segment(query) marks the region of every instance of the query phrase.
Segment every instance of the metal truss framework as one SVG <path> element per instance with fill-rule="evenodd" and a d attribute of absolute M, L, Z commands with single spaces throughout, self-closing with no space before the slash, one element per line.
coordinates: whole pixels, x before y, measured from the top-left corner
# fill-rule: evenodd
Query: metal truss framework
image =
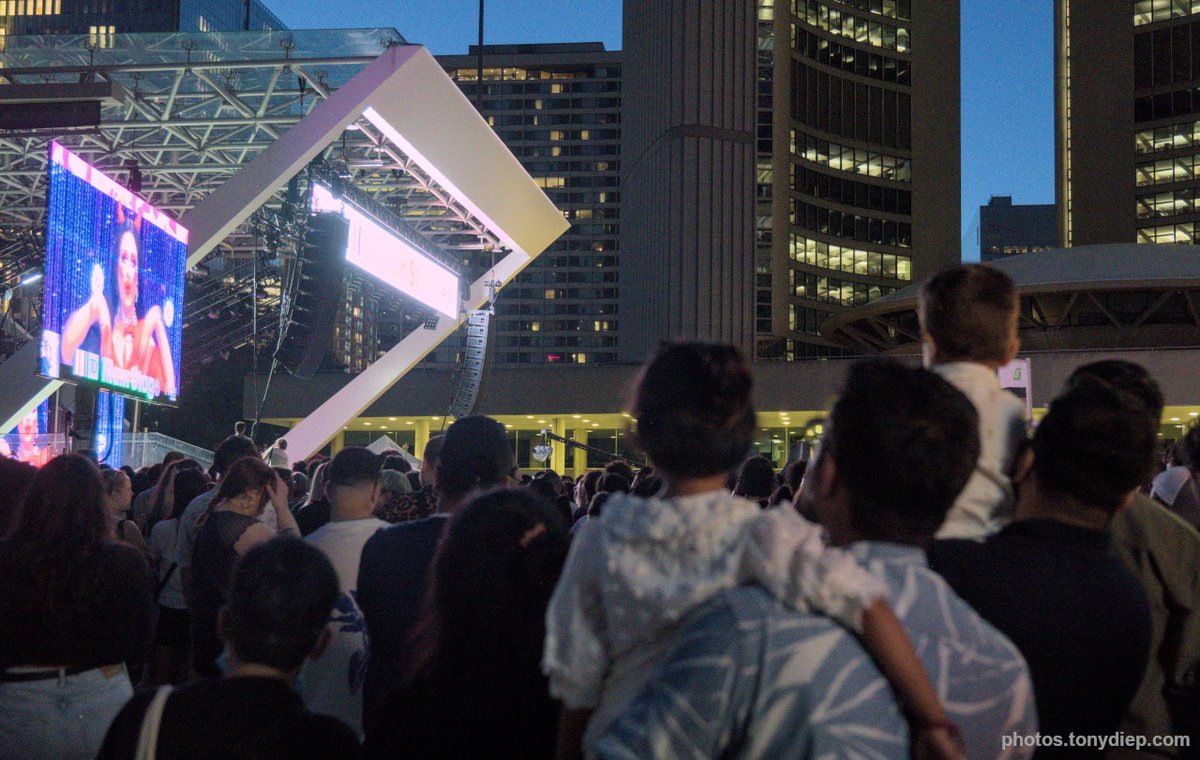
<path fill-rule="evenodd" d="M 188 264 L 195 267 L 215 252 L 222 258 L 259 255 L 251 215 L 265 205 L 280 206 L 285 183 L 313 159 L 335 164 L 343 178 L 390 210 L 443 250 L 503 252 L 503 258 L 471 286 L 463 308 L 475 308 L 487 299 L 485 282 L 505 284 L 566 229 L 567 223 L 423 48 L 406 46 L 393 30 L 151 35 L 117 35 L 112 49 L 96 50 L 83 38 L 14 38 L 0 55 L 0 83 L 111 82 L 113 102 L 105 106 L 101 127 L 74 134 L 0 133 L 0 235 L 11 238 L 43 225 L 47 142 L 57 138 L 98 166 L 118 175 L 135 162 L 142 176 L 141 194 L 159 207 L 178 214 L 193 232 Z M 298 457 L 314 452 L 459 326 L 462 319 L 441 319 L 434 330 L 416 330 L 288 435 Z M 0 408 L 0 427 L 4 427 L 16 409 Z"/>

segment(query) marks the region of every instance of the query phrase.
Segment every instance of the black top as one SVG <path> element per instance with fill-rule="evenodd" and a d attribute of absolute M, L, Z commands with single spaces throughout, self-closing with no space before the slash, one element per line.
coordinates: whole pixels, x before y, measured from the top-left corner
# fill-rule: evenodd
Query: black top
<path fill-rule="evenodd" d="M 302 536 L 308 536 L 331 520 L 331 503 L 324 497 L 302 506 L 295 511 L 295 519 Z"/>
<path fill-rule="evenodd" d="M 541 675 L 537 663 L 529 663 L 525 671 L 517 674 L 500 652 L 488 652 L 480 663 L 451 663 L 452 672 L 441 672 L 395 690 L 384 699 L 367 734 L 365 756 L 374 760 L 406 758 L 435 760 L 469 758 L 473 760 L 552 759 L 555 755 L 559 704 L 549 697 L 547 679 Z M 505 662 L 485 661 L 500 656 Z"/>
<path fill-rule="evenodd" d="M 153 578 L 142 552 L 126 543 L 106 542 L 76 573 L 75 577 L 85 590 L 80 593 L 78 603 L 56 611 L 49 607 L 41 586 L 34 580 L 21 577 L 21 570 L 4 564 L 0 595 L 0 667 L 45 665 L 89 668 L 126 662 L 141 663 L 148 649 L 156 607 Z M 6 548 L 0 543 L 0 553 Z"/>
<path fill-rule="evenodd" d="M 430 566 L 447 521 L 447 515 L 441 514 L 381 529 L 368 540 L 363 549 L 357 583 L 357 601 L 367 623 L 370 651 L 364 694 L 364 722 L 369 723 L 382 697 L 399 685 L 402 662 L 407 652 L 408 640 L 418 619 L 424 598 Z"/>
<path fill-rule="evenodd" d="M 1116 730 L 1145 673 L 1151 634 L 1150 608 L 1140 583 L 1109 551 L 1109 533 L 1047 520 L 1026 520 L 1013 523 L 983 543 L 966 540 L 936 541 L 929 553 L 930 567 L 942 574 L 958 594 L 1014 642 L 1026 659 L 1031 673 L 1041 735 L 1110 735 Z M 1036 757 L 1101 756 L 1100 751 L 1040 751 Z"/>
<path fill-rule="evenodd" d="M 356 737 L 351 729 L 333 717 L 306 712 L 301 697 L 280 681 L 266 678 L 231 678 L 217 681 L 197 681 L 178 688 L 171 693 L 164 710 L 157 747 L 157 757 L 178 760 L 207 760 L 211 758 L 270 760 L 356 758 L 362 755 Z M 98 760 L 131 760 L 135 755 L 144 714 L 154 694 L 153 690 L 136 694 L 113 721 L 98 756 Z"/>
<path fill-rule="evenodd" d="M 239 557 L 234 547 L 244 532 L 258 521 L 254 517 L 231 511 L 211 511 L 196 538 L 192 565 L 193 597 L 197 607 L 219 609 L 227 602 L 229 589 Z"/>

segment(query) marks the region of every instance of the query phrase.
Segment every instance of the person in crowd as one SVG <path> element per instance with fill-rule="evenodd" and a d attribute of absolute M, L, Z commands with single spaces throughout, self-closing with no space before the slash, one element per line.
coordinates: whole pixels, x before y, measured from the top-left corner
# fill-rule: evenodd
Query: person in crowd
<path fill-rule="evenodd" d="M 785 484 L 776 488 L 769 499 L 768 507 L 775 507 L 777 506 L 791 504 L 795 497 L 790 487 Z"/>
<path fill-rule="evenodd" d="M 317 467 L 310 481 L 308 499 L 296 509 L 295 516 L 303 536 L 307 536 L 329 521 L 331 514 L 331 504 L 327 497 L 324 485 L 329 462 L 325 462 Z"/>
<path fill-rule="evenodd" d="M 353 730 L 334 718 L 309 712 L 292 686 L 305 662 L 319 658 L 330 634 L 325 625 L 339 590 L 337 575 L 321 552 L 299 540 L 279 538 L 253 548 L 242 558 L 233 577 L 227 607 L 221 611 L 218 629 L 229 655 L 229 668 L 224 679 L 195 681 L 178 688 L 144 692 L 130 700 L 109 728 L 98 760 L 133 760 L 149 756 L 179 760 L 207 760 L 211 758 L 258 758 L 262 760 L 323 760 L 330 758 L 353 760 L 362 754 Z M 138 753 L 143 733 L 156 737 L 148 755 Z"/>
<path fill-rule="evenodd" d="M 548 695 L 546 680 L 539 669 L 547 603 L 560 574 L 568 545 L 566 526 L 556 508 L 524 489 L 501 489 L 479 494 L 451 518 L 433 565 L 425 605 L 400 686 L 385 698 L 365 747 L 368 758 L 398 757 L 550 760 L 554 755 L 559 705 Z"/>
<path fill-rule="evenodd" d="M 534 478 L 547 480 L 551 484 L 554 489 L 556 496 L 563 496 L 567 494 L 562 478 L 557 472 L 548 468 L 538 473 Z"/>
<path fill-rule="evenodd" d="M 426 517 L 433 511 L 420 511 L 419 505 L 429 503 L 419 498 L 413 492 L 411 482 L 407 475 L 395 470 L 384 470 L 381 474 L 379 493 L 375 509 L 375 516 L 392 525 Z"/>
<path fill-rule="evenodd" d="M 308 477 L 303 473 L 293 470 L 286 480 L 289 486 L 289 510 L 295 511 L 307 496 L 309 485 Z"/>
<path fill-rule="evenodd" d="M 180 516 L 177 531 L 177 540 L 174 560 L 177 564 L 184 597 L 191 607 L 191 591 L 193 551 L 200 528 L 200 519 L 208 512 L 210 504 L 217 494 L 217 488 L 209 490 L 192 500 Z M 245 457 L 258 457 L 258 452 L 252 441 L 246 437 L 231 436 L 220 443 L 213 454 L 213 463 L 208 472 L 210 478 L 218 484 L 236 461 Z M 267 526 L 274 530 L 278 519 L 273 508 L 269 505 L 261 518 Z"/>
<path fill-rule="evenodd" d="M 310 463 L 306 460 L 300 460 L 292 463 L 292 468 L 294 472 L 307 476 L 309 475 Z"/>
<path fill-rule="evenodd" d="M 808 512 L 819 516 L 833 544 L 844 548 L 883 578 L 887 592 L 952 720 L 960 729 L 967 758 L 1028 757 L 1030 749 L 1002 753 L 1002 736 L 1037 733 L 1029 671 L 1015 646 L 960 599 L 926 564 L 924 551 L 975 466 L 979 452 L 977 415 L 968 400 L 937 375 L 890 360 L 870 360 L 852 365 L 801 494 Z M 745 585 L 722 592 L 670 634 L 666 656 L 646 687 L 597 741 L 596 757 L 749 758 L 908 757 L 911 743 L 919 757 L 945 729 L 913 717 L 857 637 L 829 617 L 816 611 L 794 611 L 778 604 L 761 585 Z M 787 508 L 765 513 L 791 517 L 797 512 Z"/>
<path fill-rule="evenodd" d="M 594 754 L 597 739 L 648 683 L 674 626 L 713 596 L 753 578 L 762 581 L 788 605 L 818 605 L 864 636 L 919 719 L 942 723 L 946 717 L 904 632 L 882 598 L 883 585 L 843 553 L 824 547 L 820 528 L 791 511 L 765 514 L 756 503 L 731 495 L 725 484 L 752 448 L 755 425 L 750 369 L 740 351 L 730 345 L 683 342 L 664 345 L 643 368 L 633 390 L 633 415 L 639 422 L 635 442 L 654 462 L 665 483 L 661 498 L 644 499 L 614 492 L 598 518 L 588 520 L 576 536 L 564 572 L 549 606 L 543 664 L 553 696 L 564 702 L 558 745 L 562 755 Z"/>
<path fill-rule="evenodd" d="M 573 515 L 573 520 L 577 521 L 586 516 L 592 499 L 596 492 L 596 485 L 599 479 L 604 473 L 599 470 L 589 470 L 577 480 L 574 495 L 576 506 Z"/>
<path fill-rule="evenodd" d="M 38 469 L 31 465 L 17 460 L 0 457 L 0 483 L 4 484 L 0 491 L 0 538 L 8 533 L 11 520 L 15 517 L 26 490 L 32 481 Z"/>
<path fill-rule="evenodd" d="M 633 467 L 628 462 L 618 459 L 608 462 L 603 469 L 603 473 L 614 473 L 624 478 L 626 482 L 631 483 L 634 478 L 635 474 Z"/>
<path fill-rule="evenodd" d="M 279 535 L 299 537 L 299 530 L 286 504 L 287 488 L 277 474 L 256 457 L 244 457 L 234 462 L 221 480 L 202 522 L 193 551 L 190 598 L 193 669 L 202 677 L 217 678 L 222 674 L 216 659 L 221 655 L 222 646 L 217 629 L 218 613 L 227 602 L 229 585 L 238 560 L 254 547 L 276 536 L 278 532 L 262 522 L 260 517 L 268 505 L 273 505 L 278 517 Z"/>
<path fill-rule="evenodd" d="M 132 518 L 147 536 L 150 529 L 146 527 L 148 519 L 158 495 L 155 489 L 162 483 L 163 472 L 174 463 L 186 459 L 185 455 L 178 451 L 170 451 L 165 454 L 161 463 L 154 465 L 147 470 L 145 484 L 140 487 L 137 481 L 133 483 L 135 495 L 132 508 Z M 170 509 L 164 511 L 169 514 Z"/>
<path fill-rule="evenodd" d="M 762 456 L 753 456 L 744 461 L 739 472 L 737 482 L 733 490 L 733 494 L 756 502 L 764 509 L 770 506 L 770 499 L 776 488 L 774 469 L 770 461 Z"/>
<path fill-rule="evenodd" d="M 619 472 L 614 471 L 612 472 L 604 472 L 596 482 L 595 489 L 597 493 L 629 493 L 631 489 L 631 480 L 627 478 Z"/>
<path fill-rule="evenodd" d="M 647 498 L 655 496 L 661 491 L 663 484 L 662 478 L 650 467 L 644 467 L 639 472 L 632 485 L 630 493 L 643 498 Z"/>
<path fill-rule="evenodd" d="M 263 457 L 265 462 L 272 468 L 289 468 L 289 456 L 287 452 L 288 443 L 285 438 L 280 438 L 264 453 Z"/>
<path fill-rule="evenodd" d="M 439 458 L 444 436 L 438 435 L 430 438 L 426 444 L 419 472 L 407 474 L 411 486 L 413 474 L 417 475 L 417 487 L 405 493 L 402 485 L 397 483 L 395 489 L 390 489 L 388 476 L 381 483 L 380 503 L 376 508 L 376 516 L 390 523 L 396 524 L 425 518 L 436 512 L 436 496 L 433 489 L 433 477 Z"/>
<path fill-rule="evenodd" d="M 239 420 L 235 422 L 233 436 L 248 437 L 247 432 L 247 427 L 244 421 Z"/>
<path fill-rule="evenodd" d="M 1015 502 L 1010 476 L 1018 449 L 1026 437 L 1025 404 L 1001 386 L 996 371 L 1013 360 L 1019 349 L 1018 324 L 1018 294 L 1010 276 L 983 263 L 951 267 L 930 279 L 922 288 L 918 309 L 925 366 L 943 377 L 971 400 L 979 416 L 981 452 L 975 473 L 957 499 L 937 537 L 981 540 L 1011 522 Z"/>
<path fill-rule="evenodd" d="M 398 453 L 389 453 L 383 457 L 383 470 L 394 470 L 402 474 L 406 474 L 412 470 L 412 466 L 404 456 Z"/>
<path fill-rule="evenodd" d="M 1018 494 L 1015 521 L 985 541 L 945 540 L 937 542 L 930 551 L 931 566 L 981 615 L 1012 639 L 1030 665 L 1041 733 L 1054 736 L 1112 734 L 1117 728 L 1145 674 L 1152 629 L 1147 597 L 1139 582 L 1111 551 L 1108 527 L 1116 510 L 1131 503 L 1135 490 L 1150 478 L 1158 426 L 1141 400 L 1092 377 L 1079 379 L 1052 402 L 1014 473 Z M 1079 750 L 1074 756 L 1101 756 L 1099 749 Z"/>
<path fill-rule="evenodd" d="M 125 473 L 120 470 L 106 469 L 101 471 L 104 489 L 103 494 L 103 507 L 108 519 L 110 537 L 129 544 L 145 551 L 146 543 L 136 523 L 127 518 L 132 499 L 131 481 Z"/>
<path fill-rule="evenodd" d="M 367 677 L 364 693 L 364 724 L 369 734 L 375 710 L 383 696 L 399 683 L 402 662 L 421 607 L 432 559 L 449 517 L 477 491 L 508 484 L 517 471 L 514 452 L 503 425 L 486 416 L 472 415 L 455 421 L 444 435 L 432 480 L 438 501 L 438 511 L 427 518 L 392 526 L 376 533 L 364 545 L 358 579 L 358 602 L 367 623 L 370 649 Z"/>
<path fill-rule="evenodd" d="M 149 647 L 154 611 L 152 576 L 141 551 L 109 537 L 110 521 L 104 509 L 105 488 L 97 467 L 83 456 L 67 455 L 52 459 L 33 477 L 0 542 L 0 696 L 0 756 L 25 760 L 89 760 L 95 756 L 110 722 L 133 693 L 125 663 L 138 663 Z"/>
<path fill-rule="evenodd" d="M 339 452 L 329 464 L 325 487 L 332 505 L 332 516 L 329 522 L 304 539 L 322 551 L 337 570 L 340 592 L 329 622 L 332 636 L 329 646 L 322 657 L 307 666 L 302 691 L 307 706 L 312 711 L 335 716 L 362 735 L 362 694 L 367 662 L 367 635 L 362 614 L 356 601 L 359 566 L 363 547 L 371 536 L 389 524 L 373 515 L 379 490 L 382 460 L 365 447 L 347 447 Z M 393 470 L 386 473 L 408 483 L 402 474 Z"/>
<path fill-rule="evenodd" d="M 552 505 L 556 503 L 558 496 L 553 486 L 547 479 L 536 477 L 525 487 L 531 495 L 547 504 Z"/>
<path fill-rule="evenodd" d="M 187 470 L 201 471 L 201 465 L 193 459 L 185 458 L 166 464 L 162 469 L 158 482 L 150 491 L 149 507 L 148 512 L 144 513 L 139 524 L 142 528 L 143 534 L 148 537 L 151 533 L 155 524 L 174 511 L 174 478 L 180 471 Z"/>
<path fill-rule="evenodd" d="M 1117 511 L 1108 527 L 1114 551 L 1124 564 L 1140 581 L 1150 604 L 1152 631 L 1149 663 L 1137 693 L 1119 727 L 1123 733 L 1142 736 L 1185 735 L 1191 736 L 1191 756 L 1200 756 L 1200 628 L 1200 585 L 1196 579 L 1200 568 L 1200 533 L 1160 503 L 1137 491 L 1130 506 Z M 1068 387 L 1096 378 L 1140 399 L 1153 426 L 1162 418 L 1164 398 L 1158 384 L 1140 365 L 1127 361 L 1107 360 L 1078 367 L 1067 381 Z M 1142 749 L 1118 748 L 1106 753 L 1113 760 L 1145 756 Z M 1160 757 L 1186 757 L 1179 748 L 1154 748 Z"/>
<path fill-rule="evenodd" d="M 1180 441 L 1175 444 L 1171 451 L 1169 466 L 1154 479 L 1151 491 L 1151 496 L 1161 502 L 1194 527 L 1200 529 L 1200 478 L 1197 474 L 1200 470 L 1200 424 L 1193 424 Z"/>
<path fill-rule="evenodd" d="M 182 584 L 175 559 L 175 550 L 180 517 L 188 504 L 209 489 L 210 483 L 206 474 L 198 467 L 176 470 L 170 481 L 173 489 L 172 512 L 163 519 L 156 522 L 150 532 L 149 549 L 152 566 L 157 572 L 157 591 L 158 615 L 154 640 L 154 646 L 146 682 L 155 685 L 180 683 L 186 678 L 190 657 L 190 617 L 183 595 Z"/>

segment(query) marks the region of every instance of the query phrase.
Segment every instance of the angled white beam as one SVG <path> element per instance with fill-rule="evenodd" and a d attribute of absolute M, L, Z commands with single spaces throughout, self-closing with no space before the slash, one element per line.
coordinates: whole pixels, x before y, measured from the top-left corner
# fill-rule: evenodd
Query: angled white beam
<path fill-rule="evenodd" d="M 486 301 L 488 280 L 506 284 L 567 229 L 568 223 L 427 51 L 420 46 L 393 46 L 330 96 L 181 219 L 190 232 L 189 267 L 197 263 L 361 115 L 367 119 L 510 250 L 491 271 L 472 284 L 463 309 L 476 309 Z M 289 432 L 287 438 L 293 456 L 303 458 L 317 451 L 462 324 L 462 314 L 456 319 L 441 317 L 435 330 L 417 329 Z"/>
<path fill-rule="evenodd" d="M 16 426 L 20 420 L 63 385 L 62 381 L 43 378 L 34 374 L 39 360 L 40 344 L 39 340 L 30 340 L 0 365 L 0 388 L 4 388 L 4 393 L 0 395 L 0 435 L 5 434 Z"/>

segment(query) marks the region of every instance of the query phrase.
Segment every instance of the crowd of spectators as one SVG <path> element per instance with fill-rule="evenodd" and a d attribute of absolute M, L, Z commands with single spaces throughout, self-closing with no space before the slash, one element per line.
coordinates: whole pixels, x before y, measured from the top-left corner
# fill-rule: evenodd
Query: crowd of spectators
<path fill-rule="evenodd" d="M 631 441 L 649 462 L 641 467 L 621 460 L 568 477 L 546 468 L 522 476 L 505 426 L 485 415 L 460 418 L 424 446 L 418 470 L 401 454 L 346 446 L 329 459 L 293 460 L 282 437 L 260 452 L 242 425 L 216 448 L 209 469 L 175 452 L 141 471 L 103 467 L 81 455 L 59 455 L 40 469 L 0 459 L 0 760 L 11 758 L 717 758 L 901 758 L 1140 757 L 1133 740 L 1157 741 L 1154 757 L 1200 758 L 1200 426 L 1159 452 L 1163 396 L 1154 378 L 1136 363 L 1111 360 L 1078 366 L 1035 427 L 996 375 L 1018 352 L 1017 293 L 1007 276 L 983 264 L 951 268 L 925 283 L 919 305 L 924 367 L 875 358 L 850 364 L 814 456 L 777 469 L 754 449 L 755 414 L 750 366 L 736 347 L 700 342 L 667 343 L 644 365 L 630 394 Z M 1107 737 L 1110 746 L 1046 746 L 1071 737 Z"/>

